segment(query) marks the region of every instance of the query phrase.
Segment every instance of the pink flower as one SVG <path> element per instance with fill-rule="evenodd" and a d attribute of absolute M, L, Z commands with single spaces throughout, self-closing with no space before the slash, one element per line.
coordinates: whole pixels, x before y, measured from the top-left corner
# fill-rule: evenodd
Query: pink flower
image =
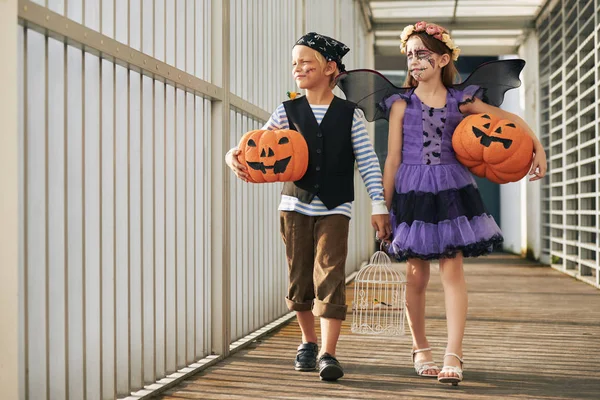
<path fill-rule="evenodd" d="M 425 31 L 427 27 L 427 23 L 424 21 L 420 21 L 415 24 L 415 30 L 420 32 L 421 31 Z"/>
<path fill-rule="evenodd" d="M 442 41 L 443 40 L 442 35 L 441 33 L 438 33 L 432 36 L 438 40 Z"/>
<path fill-rule="evenodd" d="M 427 35 L 428 34 L 433 36 L 439 33 L 441 33 L 439 27 L 435 25 L 428 25 L 426 28 Z"/>

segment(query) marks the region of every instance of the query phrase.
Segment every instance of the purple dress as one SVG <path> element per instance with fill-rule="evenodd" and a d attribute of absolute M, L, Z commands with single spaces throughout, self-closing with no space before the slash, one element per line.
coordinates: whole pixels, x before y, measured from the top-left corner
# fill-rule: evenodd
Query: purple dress
<path fill-rule="evenodd" d="M 461 251 L 465 257 L 475 257 L 491 252 L 495 246 L 503 241 L 501 230 L 485 207 L 475 181 L 470 171 L 456 160 L 452 145 L 452 134 L 463 117 L 459 110 L 459 105 L 473 100 L 474 96 L 480 97 L 481 91 L 478 86 L 469 86 L 462 91 L 448 88 L 446 107 L 432 108 L 422 103 L 412 89 L 404 95 L 395 94 L 385 100 L 386 109 L 390 108 L 392 103 L 401 98 L 407 102 L 403 125 L 402 163 L 395 176 L 395 191 L 392 204 L 391 215 L 393 238 L 389 251 L 399 262 L 411 258 L 427 260 L 452 257 Z"/>

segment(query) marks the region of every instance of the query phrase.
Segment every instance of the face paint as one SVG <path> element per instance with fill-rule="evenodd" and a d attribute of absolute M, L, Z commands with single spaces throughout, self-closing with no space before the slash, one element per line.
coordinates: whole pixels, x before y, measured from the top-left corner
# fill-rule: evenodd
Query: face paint
<path fill-rule="evenodd" d="M 431 66 L 431 67 L 435 69 L 435 61 L 430 55 L 427 59 L 427 60 Z"/>
<path fill-rule="evenodd" d="M 436 70 L 437 62 L 436 54 L 425 46 L 419 37 L 412 37 L 407 44 L 407 60 L 409 72 L 414 79 L 418 81 L 421 81 L 429 79 L 433 76 Z"/>

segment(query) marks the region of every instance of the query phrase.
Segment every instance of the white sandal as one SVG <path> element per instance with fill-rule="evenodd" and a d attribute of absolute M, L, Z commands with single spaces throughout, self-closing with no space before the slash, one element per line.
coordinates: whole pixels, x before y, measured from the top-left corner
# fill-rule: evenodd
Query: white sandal
<path fill-rule="evenodd" d="M 450 383 L 454 386 L 457 386 L 459 382 L 463 381 L 463 372 L 462 368 L 464 361 L 461 357 L 454 353 L 445 353 L 444 358 L 449 356 L 456 357 L 460 361 L 461 367 L 451 366 L 443 366 L 443 367 L 440 373 L 451 373 L 457 376 L 438 376 L 438 381 L 442 383 Z"/>
<path fill-rule="evenodd" d="M 411 354 L 414 365 L 415 372 L 420 376 L 425 377 L 433 377 L 433 378 L 437 377 L 437 374 L 427 374 L 424 372 L 431 370 L 439 370 L 434 361 L 424 361 L 426 362 L 419 361 L 415 361 L 415 355 L 422 352 L 431 351 L 431 348 L 425 348 L 423 349 L 413 350 Z"/>

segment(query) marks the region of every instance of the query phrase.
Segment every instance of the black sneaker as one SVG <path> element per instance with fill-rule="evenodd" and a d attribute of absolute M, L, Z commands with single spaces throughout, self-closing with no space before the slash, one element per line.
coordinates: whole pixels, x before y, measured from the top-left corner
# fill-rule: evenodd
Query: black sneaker
<path fill-rule="evenodd" d="M 336 358 L 325 352 L 319 359 L 319 374 L 321 380 L 330 381 L 334 381 L 344 376 L 344 372 L 340 364 Z"/>
<path fill-rule="evenodd" d="M 318 352 L 318 346 L 316 343 L 312 343 L 304 343 L 299 346 L 298 349 L 295 361 L 295 370 L 300 371 L 314 371 L 316 368 L 316 360 Z"/>

